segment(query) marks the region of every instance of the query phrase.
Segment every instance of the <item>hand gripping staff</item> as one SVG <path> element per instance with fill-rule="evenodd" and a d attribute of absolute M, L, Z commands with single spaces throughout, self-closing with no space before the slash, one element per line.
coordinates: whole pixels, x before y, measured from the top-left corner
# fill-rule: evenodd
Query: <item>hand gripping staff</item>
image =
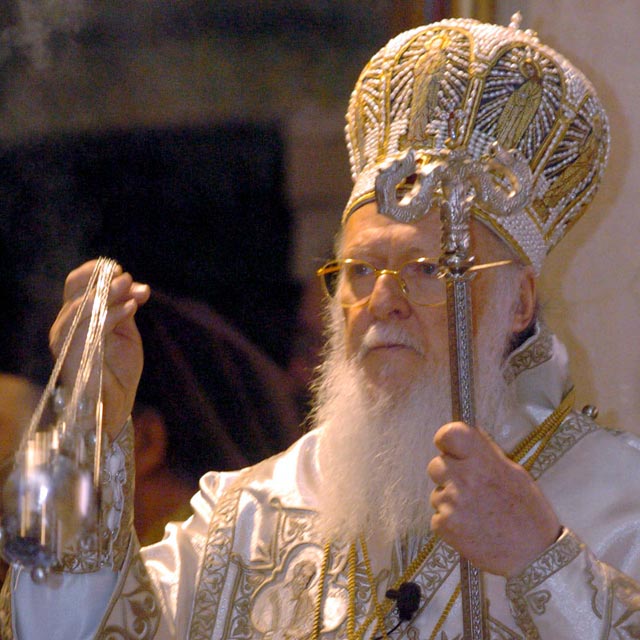
<path fill-rule="evenodd" d="M 102 542 L 99 529 L 101 463 L 104 444 L 102 434 L 102 377 L 104 354 L 104 329 L 107 316 L 109 288 L 117 266 L 114 260 L 99 258 L 64 342 L 48 383 L 31 419 L 15 458 L 13 469 L 3 489 L 3 510 L 0 528 L 0 551 L 8 563 L 28 568 L 35 582 L 43 582 L 51 568 L 61 564 L 64 554 L 75 549 L 100 558 Z M 56 385 L 71 344 L 90 304 L 91 310 L 81 358 L 72 387 L 65 395 Z"/>
<path fill-rule="evenodd" d="M 446 287 L 452 406 L 452 418 L 474 426 L 475 420 L 473 374 L 472 316 L 470 286 L 473 275 L 474 257 L 470 253 L 471 242 L 470 223 L 472 208 L 476 207 L 500 216 L 508 216 L 529 202 L 532 181 L 530 169 L 522 154 L 516 150 L 505 151 L 495 142 L 487 154 L 475 159 L 459 144 L 456 114 L 452 114 L 446 147 L 438 152 L 408 150 L 397 156 L 378 173 L 375 186 L 379 212 L 404 223 L 415 222 L 427 214 L 435 204 L 439 208 L 442 231 L 440 264 Z M 460 563 L 464 640 L 483 640 L 488 638 L 485 621 L 485 606 L 481 572 L 461 556 Z M 409 192 L 403 187 L 410 176 L 415 177 Z"/>

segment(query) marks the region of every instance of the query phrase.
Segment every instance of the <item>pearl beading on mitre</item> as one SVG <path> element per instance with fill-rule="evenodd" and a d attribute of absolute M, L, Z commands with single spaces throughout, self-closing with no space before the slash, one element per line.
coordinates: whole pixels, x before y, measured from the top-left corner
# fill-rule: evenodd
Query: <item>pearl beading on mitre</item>
<path fill-rule="evenodd" d="M 522 210 L 508 217 L 484 213 L 481 218 L 539 272 L 548 251 L 565 235 L 567 229 L 580 217 L 595 194 L 608 158 L 609 134 L 607 116 L 589 80 L 564 57 L 541 43 L 535 31 L 519 29 L 520 21 L 515 15 L 509 27 L 479 23 L 470 19 L 450 19 L 401 33 L 370 59 L 353 91 L 347 114 L 346 138 L 354 187 L 342 220 L 346 220 L 356 207 L 374 198 L 374 183 L 380 167 L 408 148 L 436 153 L 444 150 L 449 133 L 449 119 L 454 111 L 460 114 L 459 136 L 470 157 L 476 159 L 487 153 L 493 142 L 507 140 L 527 158 L 534 181 L 532 202 Z M 416 137 L 415 124 L 421 126 Z"/>

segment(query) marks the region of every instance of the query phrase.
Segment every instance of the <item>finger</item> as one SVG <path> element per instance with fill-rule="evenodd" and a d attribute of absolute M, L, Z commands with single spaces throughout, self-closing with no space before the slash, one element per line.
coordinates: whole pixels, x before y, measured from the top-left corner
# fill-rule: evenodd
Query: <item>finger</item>
<path fill-rule="evenodd" d="M 447 461 L 441 456 L 436 456 L 431 460 L 427 466 L 427 472 L 432 481 L 437 485 L 443 485 L 448 477 L 448 470 Z"/>
<path fill-rule="evenodd" d="M 434 512 L 431 518 L 431 531 L 439 537 L 446 540 L 446 536 L 449 529 L 448 524 L 449 516 L 450 514 L 443 507 L 443 511 L 438 510 Z"/>
<path fill-rule="evenodd" d="M 431 491 L 429 498 L 430 504 L 434 512 L 438 512 L 440 504 L 439 493 L 441 493 L 441 487 L 437 487 Z"/>
<path fill-rule="evenodd" d="M 65 281 L 63 296 L 63 300 L 67 302 L 83 295 L 98 260 L 91 260 L 70 272 Z M 115 271 L 116 276 L 122 274 L 122 267 L 117 265 Z"/>
<path fill-rule="evenodd" d="M 446 500 L 445 492 L 446 488 L 444 485 L 436 485 L 431 492 L 429 497 L 430 503 L 433 509 L 437 511 Z"/>
<path fill-rule="evenodd" d="M 52 333 L 59 337 L 67 333 L 81 305 L 88 282 L 84 283 L 85 289 L 74 288 L 85 277 L 84 269 L 91 263 L 86 263 L 76 271 L 82 272 L 77 276 L 73 278 L 73 282 L 68 291 L 70 296 L 63 306 L 52 328 Z M 129 291 L 132 285 L 132 279 L 130 274 L 122 274 L 114 279 L 110 286 L 107 302 L 110 308 L 121 305 L 130 298 Z M 96 292 L 91 292 L 87 297 L 81 314 L 77 320 L 79 327 L 83 325 L 92 314 Z"/>
<path fill-rule="evenodd" d="M 127 321 L 132 320 L 138 308 L 138 305 L 135 299 L 129 299 L 126 302 L 110 307 L 106 318 L 104 327 L 105 333 L 114 332 Z"/>
<path fill-rule="evenodd" d="M 442 487 L 435 487 L 431 492 L 429 498 L 430 504 L 434 512 L 439 512 L 441 507 L 443 504 L 442 495 L 444 492 Z"/>
<path fill-rule="evenodd" d="M 120 304 L 125 302 L 130 299 L 134 299 L 139 306 L 147 302 L 151 292 L 150 287 L 146 284 L 133 281 L 132 275 L 126 272 L 113 279 L 110 289 L 108 300 L 109 305 Z"/>
<path fill-rule="evenodd" d="M 441 483 L 436 484 L 436 485 L 431 492 L 430 497 L 431 503 L 434 507 L 438 506 L 438 507 L 445 503 L 450 504 L 458 503 L 460 500 L 460 491 L 457 483 L 453 480 L 446 480 Z"/>
<path fill-rule="evenodd" d="M 64 340 L 70 329 L 80 304 L 80 299 L 78 298 L 64 304 L 57 317 L 50 329 L 49 334 L 49 342 L 53 355 L 57 357 Z"/>
<path fill-rule="evenodd" d="M 66 302 L 73 299 L 86 289 L 87 284 L 94 269 L 97 262 L 97 260 L 91 260 L 83 264 L 69 273 L 65 281 L 63 293 L 63 300 Z"/>
<path fill-rule="evenodd" d="M 431 519 L 431 531 L 440 537 L 444 537 L 444 534 L 451 529 L 451 523 L 455 516 L 455 510 L 450 503 L 444 502 L 439 502 L 435 505 L 432 504 L 433 512 Z"/>
<path fill-rule="evenodd" d="M 113 278 L 110 285 L 108 297 L 108 305 L 110 306 L 123 303 L 131 297 L 130 293 L 133 283 L 133 279 L 130 273 L 126 272 Z"/>
<path fill-rule="evenodd" d="M 132 297 L 137 303 L 138 307 L 143 305 L 149 300 L 151 293 L 151 288 L 147 284 L 135 282 L 131 285 L 130 293 Z"/>
<path fill-rule="evenodd" d="M 442 426 L 436 433 L 434 437 L 434 442 L 437 447 L 443 454 L 459 460 L 466 459 L 473 453 L 477 438 L 477 434 L 473 428 L 461 422 L 452 422 Z"/>
<path fill-rule="evenodd" d="M 135 299 L 131 298 L 123 302 L 110 305 L 105 320 L 103 329 L 105 336 L 113 332 L 127 321 L 133 318 L 138 308 L 138 305 Z M 86 310 L 83 313 L 82 319 L 78 324 L 78 331 L 77 335 L 84 335 L 82 332 L 84 331 L 91 312 Z"/>
<path fill-rule="evenodd" d="M 150 295 L 150 288 L 146 285 L 131 282 L 131 276 L 126 273 L 117 278 L 109 292 L 109 306 L 105 326 L 105 332 L 109 333 L 127 318 L 133 317 L 138 307 L 145 303 Z M 81 297 L 77 297 L 64 304 L 49 332 L 49 340 L 52 352 L 57 357 L 81 304 Z M 77 327 L 78 335 L 82 336 L 92 312 L 93 307 L 94 293 L 88 297 L 81 315 L 77 320 Z"/>
<path fill-rule="evenodd" d="M 134 299 L 140 305 L 145 303 L 148 299 L 150 295 L 150 288 L 145 284 L 134 282 L 130 273 L 124 272 L 119 267 L 120 273 L 111 281 L 107 301 L 109 307 L 121 304 L 130 299 Z M 67 304 L 73 305 L 73 308 L 77 308 L 78 302 L 83 296 L 86 290 L 88 284 L 88 280 L 84 283 L 85 289 L 70 289 L 70 292 L 75 293 L 75 297 L 68 298 Z M 89 314 L 93 306 L 94 292 L 87 299 L 85 316 Z M 73 283 L 79 284 L 80 278 Z"/>

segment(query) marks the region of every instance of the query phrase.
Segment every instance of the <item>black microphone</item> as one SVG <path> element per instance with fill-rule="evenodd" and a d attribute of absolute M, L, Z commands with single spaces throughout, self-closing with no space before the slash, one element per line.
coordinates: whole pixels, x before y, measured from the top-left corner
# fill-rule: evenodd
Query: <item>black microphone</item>
<path fill-rule="evenodd" d="M 391 589 L 386 592 L 385 597 L 397 601 L 397 609 L 400 621 L 409 621 L 414 615 L 419 607 L 421 592 L 419 585 L 414 582 L 404 582 L 400 585 L 398 590 Z"/>
<path fill-rule="evenodd" d="M 396 601 L 396 607 L 399 617 L 399 621 L 393 628 L 386 632 L 387 637 L 398 628 L 402 622 L 411 620 L 419 608 L 421 592 L 419 585 L 414 582 L 403 582 L 397 590 L 393 589 L 388 590 L 385 594 L 386 598 Z M 372 640 L 382 640 L 383 636 L 378 636 Z"/>

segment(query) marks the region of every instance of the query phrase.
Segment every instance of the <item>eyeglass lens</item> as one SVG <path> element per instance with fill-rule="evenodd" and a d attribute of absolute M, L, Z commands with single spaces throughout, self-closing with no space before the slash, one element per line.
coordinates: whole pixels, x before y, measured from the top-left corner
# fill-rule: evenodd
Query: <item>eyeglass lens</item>
<path fill-rule="evenodd" d="M 343 263 L 336 263 L 335 268 L 328 268 L 323 275 L 328 294 L 334 297 L 339 293 L 340 303 L 347 306 L 354 305 L 370 296 L 374 289 L 377 278 L 382 275 L 389 275 L 396 278 L 404 294 L 414 303 L 424 305 L 429 305 L 441 302 L 445 296 L 445 287 L 438 277 L 439 268 L 436 263 L 422 259 L 405 263 L 398 271 L 392 270 L 379 270 L 366 262 L 354 260 L 350 260 Z M 341 270 L 343 279 L 341 287 L 338 291 L 339 278 Z"/>

